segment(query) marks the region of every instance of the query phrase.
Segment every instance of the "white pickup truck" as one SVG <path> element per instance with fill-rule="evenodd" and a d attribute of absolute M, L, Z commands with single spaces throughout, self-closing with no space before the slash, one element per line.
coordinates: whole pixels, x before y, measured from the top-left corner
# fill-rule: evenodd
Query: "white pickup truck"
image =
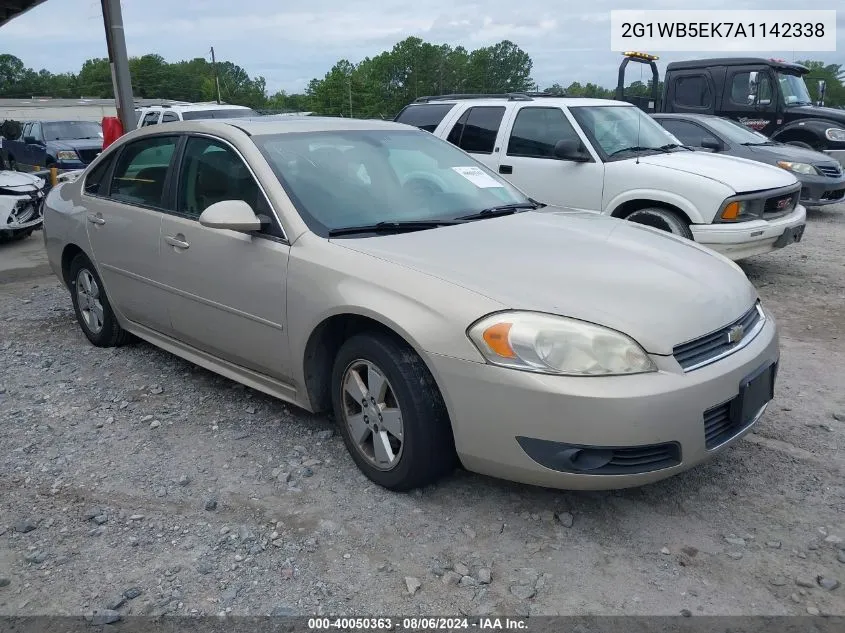
<path fill-rule="evenodd" d="M 695 241 L 736 260 L 778 249 L 801 239 L 805 226 L 806 211 L 799 203 L 800 183 L 783 169 L 740 158 L 696 152 L 682 146 L 678 140 L 638 108 L 627 103 L 600 99 L 562 98 L 523 94 L 503 95 L 458 95 L 422 98 L 405 107 L 394 120 L 424 129 L 457 145 L 539 202 L 606 214 L 649 225 Z"/>

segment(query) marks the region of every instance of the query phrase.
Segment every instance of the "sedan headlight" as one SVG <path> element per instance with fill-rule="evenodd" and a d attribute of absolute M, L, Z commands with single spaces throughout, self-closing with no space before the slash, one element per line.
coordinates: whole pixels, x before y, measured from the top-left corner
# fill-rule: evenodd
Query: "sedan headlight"
<path fill-rule="evenodd" d="M 641 346 L 624 334 L 604 327 L 575 319 L 533 312 L 504 312 L 490 315 L 477 322 L 469 328 L 468 335 L 489 363 L 499 366 L 540 373 L 580 376 L 590 376 L 634 374 L 657 371 L 657 367 Z"/>
<path fill-rule="evenodd" d="M 73 150 L 61 150 L 57 152 L 56 156 L 58 160 L 70 160 L 74 161 L 79 160 L 77 152 Z"/>
<path fill-rule="evenodd" d="M 818 173 L 814 166 L 806 163 L 786 161 L 778 161 L 777 165 L 782 168 L 795 173 L 806 175 L 818 175 Z"/>
<path fill-rule="evenodd" d="M 839 128 L 827 128 L 825 131 L 825 136 L 828 140 L 832 141 L 841 142 L 845 142 L 845 129 Z"/>

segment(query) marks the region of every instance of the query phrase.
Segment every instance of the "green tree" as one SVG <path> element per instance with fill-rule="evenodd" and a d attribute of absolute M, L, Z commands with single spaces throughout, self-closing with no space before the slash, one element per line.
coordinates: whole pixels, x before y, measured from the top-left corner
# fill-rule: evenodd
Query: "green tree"
<path fill-rule="evenodd" d="M 825 64 L 820 61 L 805 60 L 797 62 L 811 70 L 804 78 L 812 98 L 818 100 L 818 80 L 824 80 L 826 84 L 825 89 L 825 105 L 832 106 L 845 106 L 845 65 L 839 64 Z"/>

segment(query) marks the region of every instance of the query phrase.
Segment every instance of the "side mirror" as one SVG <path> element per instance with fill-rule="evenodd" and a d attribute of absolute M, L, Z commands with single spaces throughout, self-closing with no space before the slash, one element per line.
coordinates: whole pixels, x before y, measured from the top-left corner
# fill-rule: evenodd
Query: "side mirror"
<path fill-rule="evenodd" d="M 756 71 L 749 72 L 748 89 L 748 95 L 749 103 L 753 104 L 757 102 L 758 92 L 758 81 L 759 73 Z"/>
<path fill-rule="evenodd" d="M 565 139 L 557 142 L 553 151 L 554 157 L 560 160 L 565 160 L 577 162 L 586 162 L 590 160 L 589 156 L 586 152 L 582 144 L 579 140 L 569 139 Z"/>
<path fill-rule="evenodd" d="M 717 139 L 713 137 L 704 137 L 701 143 L 702 148 L 711 150 L 717 152 L 722 150 L 722 146 L 721 142 Z"/>
<path fill-rule="evenodd" d="M 23 138 L 24 142 L 24 143 L 30 145 L 34 144 L 35 145 L 39 145 L 40 143 L 35 137 L 29 136 L 27 136 Z"/>
<path fill-rule="evenodd" d="M 211 205 L 199 216 L 199 223 L 203 226 L 216 229 L 223 229 L 246 233 L 257 231 L 261 229 L 261 222 L 249 204 L 241 200 L 224 200 Z"/>

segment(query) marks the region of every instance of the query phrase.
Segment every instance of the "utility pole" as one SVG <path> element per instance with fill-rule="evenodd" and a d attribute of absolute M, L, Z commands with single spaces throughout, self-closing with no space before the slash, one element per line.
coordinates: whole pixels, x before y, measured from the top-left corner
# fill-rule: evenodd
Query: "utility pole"
<path fill-rule="evenodd" d="M 351 88 L 352 76 L 350 73 L 349 80 L 348 89 L 348 93 L 350 112 L 350 118 L 353 118 L 352 105 L 352 93 Z"/>
<path fill-rule="evenodd" d="M 217 103 L 220 104 L 221 102 L 220 88 L 218 72 L 216 62 L 214 47 L 212 46 L 210 50 L 211 53 L 213 69 L 215 80 L 217 99 Z"/>
<path fill-rule="evenodd" d="M 107 46 L 115 98 L 115 104 L 118 115 L 125 132 L 133 130 L 136 126 L 135 108 L 130 75 L 120 0 L 101 0 L 101 4 L 106 36 Z"/>

